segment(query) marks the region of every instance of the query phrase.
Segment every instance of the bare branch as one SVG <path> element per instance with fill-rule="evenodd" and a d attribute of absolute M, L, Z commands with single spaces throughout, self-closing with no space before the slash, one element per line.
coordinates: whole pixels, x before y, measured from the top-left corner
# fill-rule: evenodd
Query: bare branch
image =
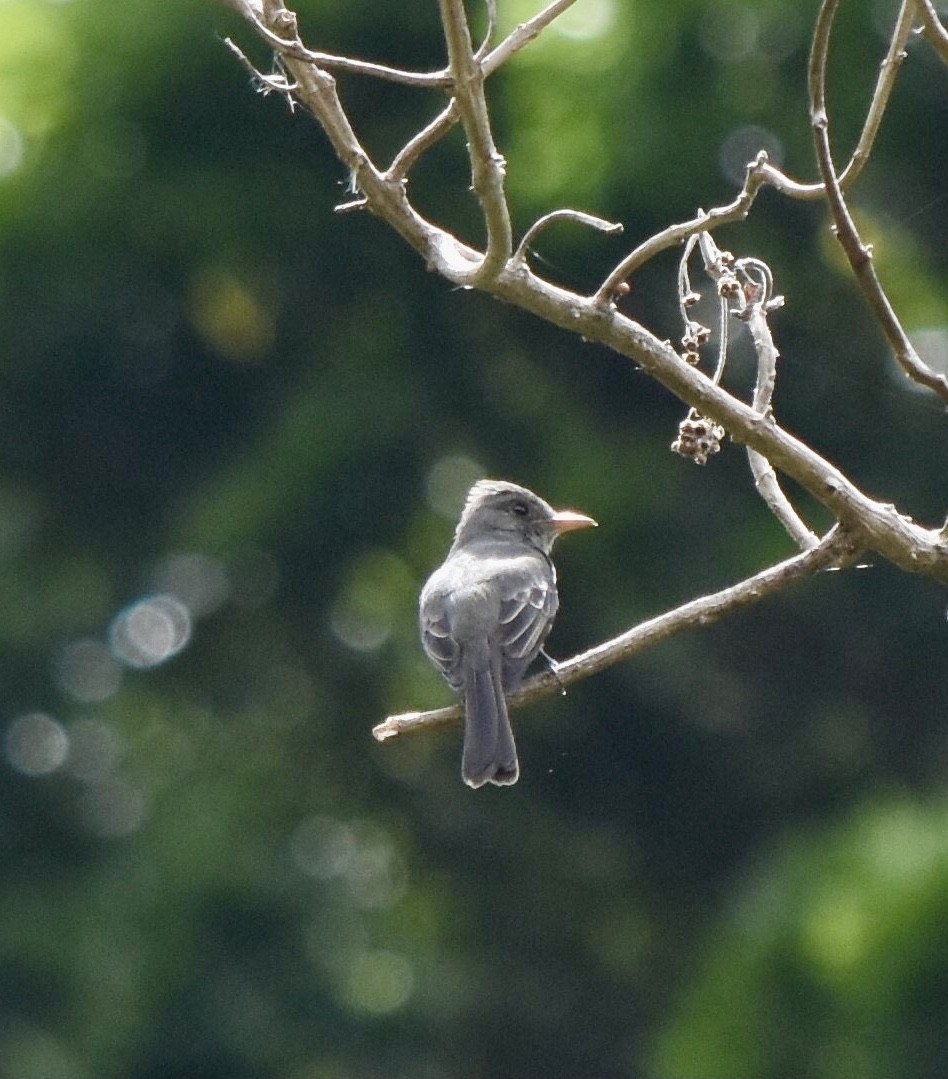
<path fill-rule="evenodd" d="M 298 88 L 290 83 L 283 75 L 266 75 L 259 71 L 237 45 L 229 37 L 224 39 L 225 44 L 249 73 L 252 83 L 262 94 L 277 93 L 285 97 L 291 112 L 295 111 L 296 103 L 293 93 Z"/>
<path fill-rule="evenodd" d="M 520 25 L 494 49 L 483 55 L 493 32 L 490 26 L 484 42 L 475 55 L 486 78 L 495 71 L 514 54 L 537 37 L 556 17 L 573 4 L 576 0 L 557 0 L 525 23 Z M 456 100 L 452 98 L 448 106 L 428 125 L 406 144 L 393 161 L 386 175 L 394 179 L 403 179 L 419 157 L 449 131 L 461 117 Z M 488 11 L 490 20 L 492 8 L 490 4 Z"/>
<path fill-rule="evenodd" d="M 512 261 L 516 263 L 524 260 L 530 245 L 539 233 L 553 221 L 566 219 L 573 220 L 602 232 L 615 234 L 624 231 L 621 223 L 611 222 L 597 216 L 573 209 L 564 208 L 553 211 L 542 216 L 527 230 L 514 253 Z"/>
<path fill-rule="evenodd" d="M 536 38 L 545 27 L 576 0 L 557 0 L 525 23 L 520 25 L 494 49 L 484 55 L 494 28 L 490 24 L 484 41 L 474 56 L 479 61 L 485 77 L 493 73 L 516 52 Z M 393 179 L 403 179 L 417 160 L 458 122 L 461 114 L 456 101 L 453 97 L 447 107 L 432 121 L 406 144 L 393 161 L 386 174 Z M 488 8 L 489 21 L 494 7 L 492 1 Z"/>
<path fill-rule="evenodd" d="M 802 581 L 822 570 L 848 564 L 858 555 L 858 544 L 842 529 L 835 527 L 815 547 L 767 569 L 723 590 L 691 601 L 671 611 L 646 621 L 616 637 L 556 665 L 556 674 L 544 672 L 531 678 L 515 693 L 508 696 L 508 708 L 516 709 L 556 693 L 564 686 L 599 673 L 636 653 L 661 642 L 687 629 L 708 626 L 737 611 L 775 595 L 792 584 Z M 373 728 L 373 736 L 381 742 L 400 734 L 426 729 L 460 719 L 463 714 L 462 706 L 456 705 L 429 711 L 403 713 L 391 716 Z"/>
<path fill-rule="evenodd" d="M 387 177 L 394 180 L 403 180 L 414 164 L 422 155 L 451 129 L 460 117 L 460 113 L 456 99 L 452 98 L 446 108 L 424 128 L 409 140 L 392 162 L 386 173 Z"/>
<path fill-rule="evenodd" d="M 482 65 L 485 76 L 490 75 L 514 54 L 535 39 L 542 31 L 577 0 L 555 0 L 545 8 L 526 22 L 518 25 L 516 29 L 485 57 Z"/>
<path fill-rule="evenodd" d="M 597 342 L 630 359 L 682 400 L 727 429 L 733 438 L 761 452 L 780 472 L 794 479 L 829 509 L 836 519 L 859 532 L 865 545 L 904 569 L 948 582 L 948 543 L 940 532 L 917 525 L 891 505 L 869 498 L 836 467 L 775 423 L 772 414 L 761 415 L 684 362 L 668 342 L 662 342 L 641 325 L 619 313 L 608 301 L 612 290 L 586 298 L 536 276 L 524 260 L 513 265 L 502 264 L 494 276 L 477 278 L 484 256 L 423 217 L 409 203 L 403 182 L 378 171 L 360 144 L 339 101 L 332 76 L 312 64 L 283 53 L 283 63 L 298 85 L 296 95 L 315 115 L 351 177 L 353 189 L 366 197 L 368 209 L 386 222 L 420 254 L 428 267 L 458 286 L 477 285 L 490 294 L 589 341 Z M 763 154 L 749 168 L 744 190 L 731 206 L 702 215 L 697 221 L 672 228 L 678 232 L 663 244 L 668 247 L 701 228 L 744 217 L 769 168 Z M 264 16 L 270 29 L 286 42 L 298 39 L 294 17 L 279 0 L 265 0 Z M 625 274 L 618 275 L 614 285 L 621 284 Z"/>
<path fill-rule="evenodd" d="M 829 123 L 825 98 L 825 81 L 830 32 L 840 0 L 823 0 L 816 25 L 811 53 L 809 73 L 810 110 L 818 160 L 835 224 L 836 235 L 845 253 L 856 278 L 891 346 L 900 365 L 907 376 L 936 393 L 943 401 L 948 402 L 948 377 L 933 371 L 921 360 L 903 328 L 876 274 L 871 248 L 862 242 L 846 203 L 833 165 L 829 136 Z"/>
<path fill-rule="evenodd" d="M 297 35 L 292 39 L 286 39 L 266 25 L 262 16 L 242 0 L 238 0 L 239 8 L 252 24 L 262 38 L 283 56 L 311 63 L 328 70 L 340 70 L 378 78 L 409 86 L 429 88 L 436 87 L 451 87 L 451 76 L 446 68 L 431 73 L 415 72 L 328 53 L 316 52 L 305 47 Z M 295 15 L 293 24 L 295 32 Z"/>
<path fill-rule="evenodd" d="M 892 92 L 899 69 L 905 58 L 905 47 L 912 29 L 912 17 L 916 0 L 903 0 L 893 31 L 888 50 L 880 66 L 880 70 L 860 137 L 848 163 L 839 175 L 839 186 L 845 191 L 856 181 L 870 155 Z M 804 200 L 816 200 L 824 197 L 827 191 L 823 182 L 809 183 L 797 181 L 773 165 L 767 165 L 763 170 L 763 179 L 781 193 L 789 197 Z"/>
<path fill-rule="evenodd" d="M 799 516 L 780 486 L 775 471 L 767 458 L 752 448 L 747 448 L 748 459 L 758 492 L 798 546 L 804 550 L 817 546 L 818 538 Z M 743 317 L 751 334 L 758 360 L 758 371 L 753 402 L 754 409 L 761 414 L 769 413 L 775 381 L 778 353 L 772 337 L 767 319 L 767 306 L 763 300 L 748 304 Z"/>
<path fill-rule="evenodd" d="M 782 297 L 774 297 L 772 275 L 767 265 L 755 259 L 736 259 L 728 252 L 721 251 L 709 233 L 701 233 L 698 239 L 706 271 L 716 283 L 724 306 L 720 345 L 721 353 L 713 381 L 719 382 L 723 369 L 727 344 L 726 323 L 729 302 L 734 303 L 734 314 L 749 326 L 758 362 L 753 408 L 760 415 L 772 415 L 772 399 L 775 386 L 778 351 L 774 343 L 767 319 L 768 312 L 782 305 Z M 746 452 L 758 492 L 794 541 L 804 550 L 817 546 L 818 538 L 801 519 L 779 485 L 775 471 L 765 456 L 749 446 Z"/>
<path fill-rule="evenodd" d="M 597 300 L 602 303 L 610 302 L 618 285 L 629 278 L 639 267 L 660 252 L 681 242 L 691 235 L 746 218 L 761 187 L 767 183 L 786 196 L 803 200 L 821 199 L 826 193 L 825 183 L 805 183 L 795 180 L 768 161 L 766 153 L 761 151 L 755 160 L 748 165 L 742 190 L 733 202 L 706 213 L 700 210 L 692 220 L 671 226 L 643 242 L 612 271 L 597 291 Z M 850 160 L 837 181 L 844 191 L 857 179 L 869 156 L 890 98 L 899 67 L 904 58 L 904 48 L 911 30 L 914 0 L 904 0 L 887 53 L 883 61 L 860 138 Z"/>
<path fill-rule="evenodd" d="M 924 35 L 943 61 L 948 65 L 948 31 L 940 20 L 931 0 L 919 0 L 919 10 L 922 21 Z"/>
<path fill-rule="evenodd" d="M 488 23 L 482 43 L 477 50 L 475 54 L 475 58 L 479 63 L 487 54 L 496 31 L 497 19 L 496 0 L 485 0 L 485 4 L 487 11 Z"/>
<path fill-rule="evenodd" d="M 472 171 L 472 185 L 481 205 L 487 231 L 486 253 L 474 276 L 477 281 L 487 280 L 496 275 L 510 256 L 512 245 L 512 229 L 504 190 L 505 164 L 494 143 L 484 91 L 484 73 L 473 52 L 469 27 L 462 0 L 439 0 L 443 26 L 456 99 L 467 138 Z"/>
<path fill-rule="evenodd" d="M 298 48 L 293 48 L 293 54 L 299 59 L 306 60 L 328 70 L 342 71 L 381 79 L 403 85 L 420 88 L 450 88 L 452 78 L 446 69 L 425 73 L 400 69 L 377 63 L 333 54 L 312 51 L 304 48 L 301 53 Z"/>
<path fill-rule="evenodd" d="M 763 183 L 770 177 L 772 170 L 765 152 L 761 151 L 753 162 L 748 165 L 743 186 L 737 197 L 727 205 L 707 211 L 699 210 L 693 219 L 670 226 L 646 240 L 619 262 L 602 283 L 593 298 L 597 304 L 607 305 L 612 302 L 618 287 L 624 282 L 641 266 L 662 251 L 683 242 L 693 235 L 746 218 Z"/>
<path fill-rule="evenodd" d="M 538 278 L 524 263 L 500 275 L 487 291 L 585 339 L 603 344 L 634 361 L 676 396 L 725 427 L 735 441 L 748 444 L 768 458 L 777 470 L 797 481 L 832 512 L 837 521 L 860 531 L 867 545 L 906 570 L 948 582 L 948 547 L 934 530 L 921 527 L 890 505 L 870 499 L 842 472 L 801 441 L 779 427 L 770 413 L 763 416 L 681 359 L 671 345 L 656 338 L 646 328 L 591 297 L 582 297 Z"/>

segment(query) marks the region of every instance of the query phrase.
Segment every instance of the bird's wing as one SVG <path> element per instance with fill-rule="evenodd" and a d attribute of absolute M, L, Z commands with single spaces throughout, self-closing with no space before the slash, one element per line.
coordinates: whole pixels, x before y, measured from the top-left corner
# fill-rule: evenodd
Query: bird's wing
<path fill-rule="evenodd" d="M 535 579 L 527 583 L 521 583 L 508 591 L 500 601 L 499 638 L 503 659 L 503 676 L 506 689 L 516 688 L 526 669 L 538 653 L 550 629 L 559 603 L 554 579 Z"/>
<path fill-rule="evenodd" d="M 460 668 L 460 649 L 452 634 L 446 606 L 440 603 L 429 602 L 424 605 L 421 612 L 421 625 L 423 648 L 440 669 L 451 686 L 459 692 L 463 687 L 463 674 Z"/>

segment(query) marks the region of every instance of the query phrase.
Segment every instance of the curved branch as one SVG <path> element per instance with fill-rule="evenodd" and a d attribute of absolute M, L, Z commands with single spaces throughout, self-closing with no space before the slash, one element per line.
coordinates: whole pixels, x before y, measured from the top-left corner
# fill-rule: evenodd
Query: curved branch
<path fill-rule="evenodd" d="M 830 33 L 840 0 L 823 0 L 815 28 L 809 68 L 810 111 L 818 161 L 836 228 L 836 234 L 859 284 L 905 374 L 914 381 L 930 389 L 948 404 L 948 377 L 933 371 L 921 360 L 900 322 L 875 271 L 871 247 L 862 242 L 844 198 L 832 159 L 829 136 L 829 123 L 825 98 L 825 79 Z"/>
<path fill-rule="evenodd" d="M 827 190 L 824 182 L 808 183 L 797 181 L 769 162 L 765 152 L 761 151 L 747 167 L 743 188 L 733 202 L 707 212 L 701 211 L 691 220 L 670 226 L 642 243 L 619 263 L 602 284 L 596 294 L 597 302 L 606 303 L 613 298 L 617 287 L 629 277 L 642 265 L 661 251 L 681 243 L 691 235 L 746 218 L 761 187 L 766 184 L 788 197 L 803 200 L 815 200 L 823 197 Z M 915 0 L 903 0 L 887 53 L 880 66 L 880 71 L 860 137 L 849 161 L 837 180 L 844 191 L 857 179 L 869 157 L 891 95 L 899 68 L 904 58 L 904 48 L 910 34 Z"/>
<path fill-rule="evenodd" d="M 260 15 L 244 4 L 242 11 L 262 38 L 283 56 L 313 64 L 328 70 L 340 70 L 383 79 L 404 85 L 422 88 L 449 87 L 452 82 L 450 72 L 446 69 L 428 73 L 410 71 L 372 62 L 310 50 L 304 46 L 297 36 L 288 41 L 264 24 Z"/>
<path fill-rule="evenodd" d="M 460 113 L 456 99 L 453 98 L 441 113 L 409 140 L 396 156 L 386 172 L 387 177 L 394 180 L 403 180 L 411 168 L 422 155 L 451 129 L 460 117 Z"/>
<path fill-rule="evenodd" d="M 487 26 L 483 40 L 475 54 L 475 59 L 479 62 L 487 55 L 496 30 L 497 20 L 496 0 L 485 0 L 485 4 L 487 12 Z"/>
<path fill-rule="evenodd" d="M 766 152 L 761 151 L 747 167 L 743 188 L 730 204 L 707 211 L 699 210 L 694 218 L 668 227 L 640 244 L 614 268 L 604 280 L 592 298 L 597 305 L 608 305 L 612 303 L 618 288 L 642 265 L 662 251 L 685 241 L 693 235 L 746 218 L 762 185 L 767 181 L 774 170 L 769 164 Z"/>
<path fill-rule="evenodd" d="M 623 232 L 623 224 L 615 222 L 611 222 L 595 215 L 568 208 L 563 208 L 549 212 L 541 217 L 531 225 L 525 233 L 512 257 L 512 262 L 516 264 L 524 260 L 529 247 L 538 234 L 553 221 L 566 219 L 572 220 L 602 232 L 614 234 Z"/>
<path fill-rule="evenodd" d="M 755 259 L 734 259 L 730 254 L 722 252 L 707 232 L 699 235 L 699 244 L 707 273 L 716 282 L 725 308 L 722 317 L 721 345 L 725 348 L 726 338 L 724 328 L 728 312 L 724 295 L 730 296 L 735 305 L 734 314 L 748 325 L 757 359 L 757 374 L 752 406 L 759 415 L 771 414 L 779 354 L 772 336 L 767 318 L 768 312 L 782 305 L 782 298 L 773 296 L 773 280 L 769 266 Z M 804 550 L 816 546 L 818 538 L 802 520 L 781 488 L 774 469 L 765 456 L 751 447 L 747 447 L 747 456 L 757 491 L 797 545 Z M 716 370 L 713 382 L 720 382 L 720 376 Z M 723 355 L 718 366 L 718 372 L 723 368 Z"/>
<path fill-rule="evenodd" d="M 508 697 L 508 708 L 515 709 L 556 693 L 564 686 L 599 673 L 611 666 L 686 629 L 709 626 L 730 614 L 775 595 L 782 590 L 823 570 L 849 564 L 859 552 L 852 536 L 836 526 L 816 546 L 725 589 L 691 601 L 671 611 L 646 621 L 616 637 L 556 665 L 556 672 L 543 672 L 529 679 L 519 690 Z M 456 704 L 445 708 L 392 715 L 372 729 L 373 736 L 381 742 L 400 734 L 426 729 L 458 720 L 463 714 L 462 706 Z"/>
<path fill-rule="evenodd" d="M 905 58 L 905 48 L 912 31 L 916 0 L 903 0 L 895 23 L 887 52 L 881 63 L 877 80 L 859 139 L 850 159 L 838 177 L 839 186 L 845 192 L 859 176 L 870 156 L 901 65 Z M 791 197 L 812 200 L 822 198 L 826 193 L 826 183 L 801 183 L 793 180 L 775 169 L 780 176 L 772 181 L 775 188 Z"/>

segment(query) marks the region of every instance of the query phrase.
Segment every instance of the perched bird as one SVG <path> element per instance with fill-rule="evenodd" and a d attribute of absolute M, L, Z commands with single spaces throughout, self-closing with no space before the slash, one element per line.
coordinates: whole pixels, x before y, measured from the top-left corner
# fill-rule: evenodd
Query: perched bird
<path fill-rule="evenodd" d="M 465 723 L 462 774 L 465 782 L 474 789 L 488 783 L 507 786 L 516 782 L 519 774 L 517 754 L 504 696 L 518 687 L 528 666 L 540 652 L 558 608 L 556 573 L 550 555 L 554 542 L 561 533 L 597 524 L 591 517 L 572 511 L 557 511 L 531 491 L 507 481 L 480 480 L 470 490 L 447 558 L 428 580 L 420 596 L 420 625 L 424 648 L 451 686 L 464 699 Z"/>

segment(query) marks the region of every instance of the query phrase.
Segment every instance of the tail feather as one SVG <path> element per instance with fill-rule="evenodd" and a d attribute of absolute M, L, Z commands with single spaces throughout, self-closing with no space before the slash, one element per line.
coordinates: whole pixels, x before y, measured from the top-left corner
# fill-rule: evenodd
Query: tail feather
<path fill-rule="evenodd" d="M 511 785 L 517 781 L 519 772 L 516 748 L 509 720 L 498 663 L 491 661 L 486 669 L 469 668 L 465 673 L 465 732 L 462 762 L 462 776 L 469 786 L 476 788 L 488 783 L 499 785 Z"/>

